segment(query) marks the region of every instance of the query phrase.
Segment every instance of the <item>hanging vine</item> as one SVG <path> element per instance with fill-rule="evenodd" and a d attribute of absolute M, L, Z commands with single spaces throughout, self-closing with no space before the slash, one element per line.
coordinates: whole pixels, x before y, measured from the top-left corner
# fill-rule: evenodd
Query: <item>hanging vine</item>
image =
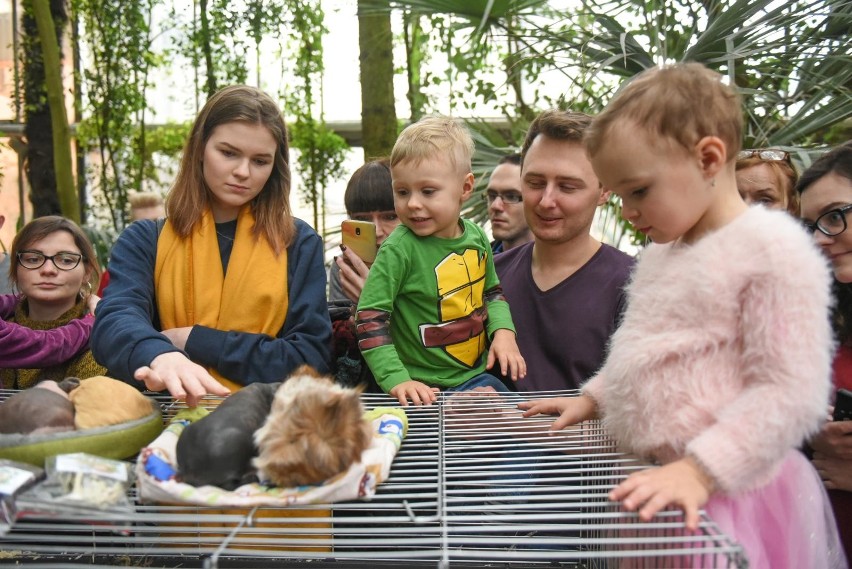
<path fill-rule="evenodd" d="M 344 139 L 329 129 L 325 122 L 321 103 L 322 97 L 323 53 L 322 38 L 327 31 L 324 25 L 324 14 L 319 0 L 302 1 L 298 0 L 287 0 L 287 6 L 292 17 L 293 34 L 290 39 L 296 52 L 294 67 L 295 81 L 283 95 L 288 113 L 291 117 L 290 129 L 292 146 L 299 150 L 297 165 L 304 184 L 302 198 L 313 207 L 313 222 L 316 229 L 325 235 L 325 190 L 329 181 L 341 178 L 343 174 L 341 169 L 348 147 Z M 319 118 L 314 117 L 318 111 Z"/>

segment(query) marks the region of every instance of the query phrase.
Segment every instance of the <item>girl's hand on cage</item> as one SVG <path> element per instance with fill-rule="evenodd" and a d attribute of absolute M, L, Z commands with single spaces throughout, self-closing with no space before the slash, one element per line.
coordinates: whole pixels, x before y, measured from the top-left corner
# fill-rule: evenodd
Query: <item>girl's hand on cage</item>
<path fill-rule="evenodd" d="M 650 521 L 656 513 L 672 505 L 679 507 L 683 510 L 687 529 L 696 530 L 699 522 L 699 510 L 709 499 L 714 487 L 713 480 L 697 463 L 694 459 L 687 457 L 657 468 L 652 468 L 632 474 L 608 494 L 611 501 L 621 501 L 626 509 L 630 511 L 638 510 L 640 519 Z"/>
<path fill-rule="evenodd" d="M 570 426 L 596 417 L 597 407 L 595 400 L 585 394 L 577 397 L 565 397 L 551 398 L 522 402 L 518 404 L 518 408 L 524 410 L 523 417 L 532 417 L 539 414 L 560 415 L 558 419 L 550 426 L 549 431 L 558 431 Z"/>
<path fill-rule="evenodd" d="M 515 340 L 515 334 L 511 330 L 505 329 L 500 329 L 494 332 L 487 359 L 486 369 L 491 369 L 499 360 L 501 375 L 510 377 L 514 381 L 526 377 L 526 365 Z"/>
<path fill-rule="evenodd" d="M 430 387 L 423 383 L 415 380 L 408 380 L 394 386 L 389 392 L 390 395 L 397 398 L 399 402 L 403 407 L 408 406 L 408 399 L 410 399 L 415 406 L 426 405 L 430 405 L 437 400 L 437 394 L 441 389 L 434 387 Z"/>
<path fill-rule="evenodd" d="M 224 396 L 230 394 L 230 390 L 225 387 L 209 374 L 206 369 L 191 361 L 182 352 L 169 352 L 156 356 L 149 366 L 144 366 L 137 369 L 134 374 L 134 378 L 145 383 L 147 389 L 154 391 L 168 390 L 173 397 L 180 400 L 185 399 L 188 407 L 195 407 L 205 394 Z"/>

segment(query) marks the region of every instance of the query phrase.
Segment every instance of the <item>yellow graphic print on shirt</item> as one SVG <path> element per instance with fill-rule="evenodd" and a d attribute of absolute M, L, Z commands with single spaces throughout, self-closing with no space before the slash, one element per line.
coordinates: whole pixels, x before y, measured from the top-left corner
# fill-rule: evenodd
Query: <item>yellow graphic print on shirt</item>
<path fill-rule="evenodd" d="M 452 253 L 443 259 L 435 268 L 438 292 L 438 310 L 442 322 L 420 325 L 421 340 L 426 348 L 440 347 L 459 362 L 469 367 L 475 367 L 486 346 L 485 319 L 487 314 L 483 299 L 486 273 L 486 255 L 474 249 L 466 249 L 463 254 Z"/>

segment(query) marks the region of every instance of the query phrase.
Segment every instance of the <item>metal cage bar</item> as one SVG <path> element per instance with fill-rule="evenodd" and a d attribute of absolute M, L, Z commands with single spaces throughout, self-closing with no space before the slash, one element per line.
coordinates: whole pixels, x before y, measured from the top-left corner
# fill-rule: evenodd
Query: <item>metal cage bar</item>
<path fill-rule="evenodd" d="M 134 510 L 126 515 L 46 515 L 21 511 L 11 531 L 0 540 L 5 562 L 170 566 L 238 567 L 401 567 L 512 567 L 665 568 L 746 567 L 743 549 L 730 539 L 703 513 L 697 533 L 686 532 L 680 512 L 665 511 L 646 523 L 606 499 L 614 483 L 647 464 L 618 451 L 597 422 L 587 422 L 555 434 L 546 432 L 552 417 L 521 418 L 516 403 L 529 398 L 570 395 L 574 392 L 542 392 L 508 395 L 440 394 L 436 405 L 406 408 L 410 428 L 387 479 L 371 500 L 284 508 L 229 509 L 140 503 L 133 488 L 128 494 Z M 363 395 L 364 407 L 397 406 L 396 400 L 380 395 Z M 183 405 L 158 395 L 167 422 Z M 13 392 L 0 392 L 0 401 Z"/>

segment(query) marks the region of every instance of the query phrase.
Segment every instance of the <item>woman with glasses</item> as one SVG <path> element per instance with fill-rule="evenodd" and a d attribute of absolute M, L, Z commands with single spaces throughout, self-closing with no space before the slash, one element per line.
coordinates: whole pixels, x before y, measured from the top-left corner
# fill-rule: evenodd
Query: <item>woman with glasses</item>
<path fill-rule="evenodd" d="M 91 243 L 85 234 L 73 221 L 57 216 L 45 216 L 33 220 L 23 227 L 13 241 L 10 254 L 14 263 L 10 268 L 9 279 L 20 292 L 12 316 L 6 320 L 36 330 L 51 330 L 65 325 L 74 320 L 83 319 L 89 309 L 90 296 L 99 279 L 100 270 Z M 90 351 L 86 350 L 56 365 L 40 368 L 6 367 L 0 370 L 0 379 L 5 389 L 26 389 L 43 380 L 61 380 L 69 376 L 85 378 L 104 374 L 106 370 L 95 362 Z"/>
<path fill-rule="evenodd" d="M 309 365 L 324 373 L 328 370 L 331 329 L 328 312 L 322 238 L 308 225 L 292 215 L 289 199 L 291 186 L 288 134 L 279 106 L 269 95 L 253 87 L 237 85 L 222 89 L 209 98 L 195 120 L 183 152 L 178 175 L 166 199 L 166 220 L 161 224 L 154 220 L 138 220 L 123 231 L 113 248 L 110 261 L 111 282 L 98 307 L 91 348 L 98 360 L 106 365 L 112 377 L 156 391 L 166 390 L 192 407 L 206 394 L 223 395 L 250 383 L 283 381 L 300 365 Z"/>
<path fill-rule="evenodd" d="M 836 300 L 833 321 L 838 347 L 833 366 L 835 388 L 852 389 L 852 231 L 848 230 L 848 216 L 852 210 L 852 140 L 816 160 L 802 175 L 796 187 L 801 199 L 801 214 L 804 224 L 831 262 L 835 278 L 834 289 Z M 813 462 L 825 483 L 831 499 L 847 558 L 852 560 L 852 421 L 828 421 L 809 445 L 814 451 Z"/>
<path fill-rule="evenodd" d="M 741 150 L 737 155 L 736 170 L 736 181 L 739 192 L 745 202 L 750 205 L 760 204 L 767 208 L 785 210 L 798 217 L 798 195 L 794 190 L 797 179 L 797 174 L 790 160 L 789 154 L 785 151 L 774 149 Z"/>

